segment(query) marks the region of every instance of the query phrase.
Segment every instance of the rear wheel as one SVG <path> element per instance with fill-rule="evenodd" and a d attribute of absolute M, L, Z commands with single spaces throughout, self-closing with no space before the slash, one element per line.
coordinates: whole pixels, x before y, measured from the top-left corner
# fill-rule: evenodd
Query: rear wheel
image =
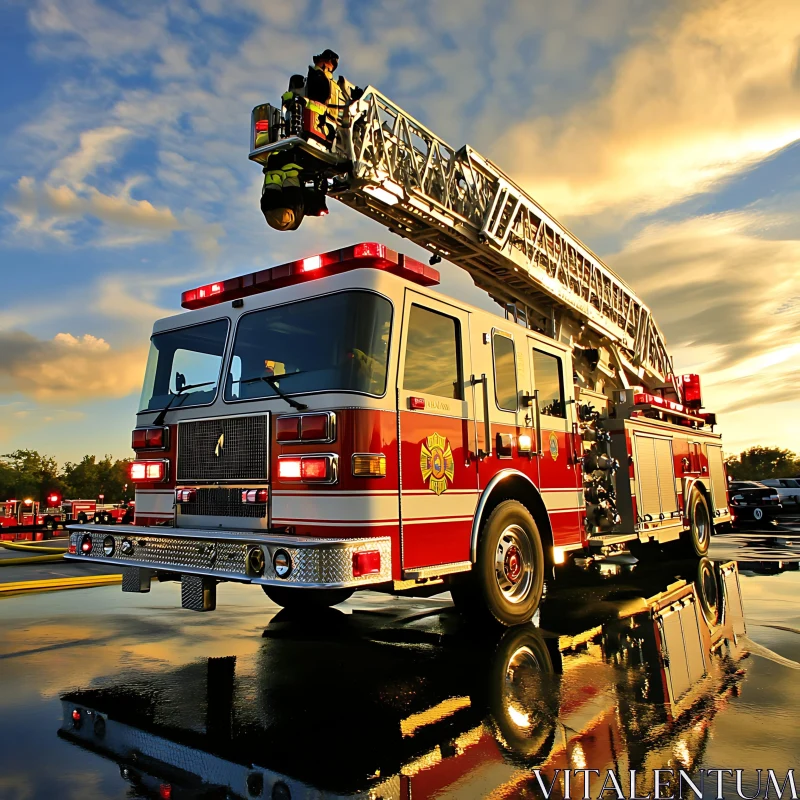
<path fill-rule="evenodd" d="M 682 541 L 683 548 L 687 555 L 701 557 L 706 555 L 709 548 L 712 529 L 711 516 L 707 500 L 699 490 L 695 489 L 690 494 L 687 513 L 690 523 L 690 529 L 683 534 Z"/>
<path fill-rule="evenodd" d="M 527 508 L 517 501 L 509 500 L 501 503 L 494 509 L 484 524 L 479 542 L 477 562 L 470 573 L 458 577 L 452 584 L 451 593 L 458 610 L 467 616 L 486 619 L 489 615 L 505 626 L 521 624 L 530 621 L 538 607 L 543 593 L 544 559 L 542 544 L 536 524 Z"/>
<path fill-rule="evenodd" d="M 330 607 L 344 602 L 352 595 L 354 590 L 345 588 L 332 589 L 301 588 L 273 586 L 261 586 L 265 593 L 273 602 L 287 609 L 306 610 L 311 610 Z"/>
<path fill-rule="evenodd" d="M 86 516 L 85 512 L 81 512 L 77 515 L 76 522 L 81 525 L 85 525 L 87 523 L 88 519 L 87 514 Z"/>

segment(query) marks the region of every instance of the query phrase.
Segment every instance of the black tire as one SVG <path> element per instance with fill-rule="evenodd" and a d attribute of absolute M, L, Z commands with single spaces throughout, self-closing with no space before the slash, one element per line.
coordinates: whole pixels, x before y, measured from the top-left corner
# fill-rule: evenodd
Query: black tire
<path fill-rule="evenodd" d="M 719 623 L 720 617 L 720 590 L 714 565 L 710 559 L 703 557 L 698 562 L 695 586 L 701 608 L 707 623 L 713 627 Z"/>
<path fill-rule="evenodd" d="M 84 525 L 88 523 L 88 518 L 85 512 L 80 512 L 76 518 L 76 523 L 80 525 Z"/>
<path fill-rule="evenodd" d="M 346 588 L 330 589 L 302 588 L 274 586 L 261 586 L 265 593 L 273 602 L 287 609 L 306 611 L 331 607 L 345 601 L 352 595 L 354 590 Z"/>
<path fill-rule="evenodd" d="M 705 496 L 698 489 L 693 489 L 688 500 L 687 513 L 690 523 L 690 528 L 681 536 L 680 547 L 682 554 L 688 557 L 702 557 L 707 554 L 713 529 L 711 513 Z"/>
<path fill-rule="evenodd" d="M 487 518 L 482 528 L 478 546 L 477 561 L 470 572 L 460 576 L 451 584 L 451 595 L 459 612 L 478 621 L 493 618 L 504 626 L 524 624 L 532 619 L 539 605 L 543 592 L 545 563 L 541 540 L 536 523 L 527 508 L 517 501 L 508 500 L 499 504 Z"/>
<path fill-rule="evenodd" d="M 48 515 L 44 521 L 44 527 L 47 531 L 51 531 L 55 530 L 56 526 L 56 522 L 53 517 Z"/>
<path fill-rule="evenodd" d="M 509 629 L 503 636 L 493 656 L 489 673 L 488 701 L 491 726 L 499 743 L 515 760 L 531 766 L 544 760 L 550 753 L 554 743 L 557 724 L 559 691 L 552 659 L 540 631 L 529 624 Z"/>

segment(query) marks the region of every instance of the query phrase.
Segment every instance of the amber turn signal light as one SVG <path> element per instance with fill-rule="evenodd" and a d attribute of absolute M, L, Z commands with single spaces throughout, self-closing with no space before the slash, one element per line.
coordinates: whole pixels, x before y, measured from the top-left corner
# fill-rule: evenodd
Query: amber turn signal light
<path fill-rule="evenodd" d="M 357 477 L 386 477 L 386 458 L 384 454 L 354 454 L 352 458 L 352 474 Z"/>

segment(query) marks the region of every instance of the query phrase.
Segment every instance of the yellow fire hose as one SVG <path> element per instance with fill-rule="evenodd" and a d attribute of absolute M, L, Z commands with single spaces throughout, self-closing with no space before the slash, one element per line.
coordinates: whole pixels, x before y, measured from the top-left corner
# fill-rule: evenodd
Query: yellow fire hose
<path fill-rule="evenodd" d="M 0 547 L 7 549 L 39 552 L 48 551 L 50 554 L 55 553 L 66 553 L 68 548 L 54 548 L 38 545 L 40 546 L 4 541 L 0 541 Z"/>
<path fill-rule="evenodd" d="M 39 592 L 69 589 L 89 588 L 99 586 L 118 584 L 122 581 L 122 574 L 114 574 L 112 575 L 95 575 L 79 577 L 17 582 L 0 584 L 0 595 L 15 594 L 27 592 Z"/>
<path fill-rule="evenodd" d="M 11 566 L 15 566 L 27 564 L 52 563 L 63 561 L 64 558 L 63 553 L 58 552 L 52 555 L 35 556 L 31 557 L 4 559 L 0 559 L 0 567 Z"/>

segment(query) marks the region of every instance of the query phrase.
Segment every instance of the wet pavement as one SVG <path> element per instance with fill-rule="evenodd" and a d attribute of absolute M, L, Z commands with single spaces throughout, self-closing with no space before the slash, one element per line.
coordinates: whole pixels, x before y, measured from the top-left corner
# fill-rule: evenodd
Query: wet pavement
<path fill-rule="evenodd" d="M 37 564 L 31 563 L 16 565 L 4 565 L 2 561 L 14 561 L 24 558 L 35 558 L 40 555 L 48 555 L 52 551 L 66 548 L 68 544 L 68 537 L 58 537 L 42 542 L 19 542 L 27 546 L 35 546 L 39 551 L 0 548 L 0 584 L 28 581 L 51 580 L 58 578 L 76 578 L 88 575 L 100 575 L 119 574 L 121 570 L 101 564 L 84 564 L 67 560 Z"/>
<path fill-rule="evenodd" d="M 123 595 L 118 586 L 0 598 L 0 798 L 142 798 L 222 797 L 299 798 L 544 797 L 539 781 L 557 797 L 565 796 L 564 770 L 596 769 L 589 796 L 596 797 L 609 770 L 621 778 L 627 798 L 629 769 L 637 770 L 640 797 L 654 790 L 652 769 L 668 768 L 696 776 L 706 768 L 742 769 L 742 793 L 756 794 L 756 769 L 773 769 L 782 783 L 788 769 L 798 767 L 800 690 L 800 521 L 787 520 L 779 527 L 715 536 L 709 561 L 677 561 L 665 556 L 635 565 L 608 565 L 599 573 L 572 572 L 549 589 L 536 625 L 501 631 L 470 628 L 454 613 L 447 594 L 419 600 L 364 593 L 312 620 L 282 612 L 254 587 L 221 584 L 216 613 L 200 614 L 181 610 L 179 583 L 155 583 L 148 595 Z M 572 776 L 571 797 L 583 797 L 583 778 Z M 706 777 L 703 796 L 716 797 L 716 781 Z M 734 782 L 725 778 L 723 796 L 738 797 Z"/>

